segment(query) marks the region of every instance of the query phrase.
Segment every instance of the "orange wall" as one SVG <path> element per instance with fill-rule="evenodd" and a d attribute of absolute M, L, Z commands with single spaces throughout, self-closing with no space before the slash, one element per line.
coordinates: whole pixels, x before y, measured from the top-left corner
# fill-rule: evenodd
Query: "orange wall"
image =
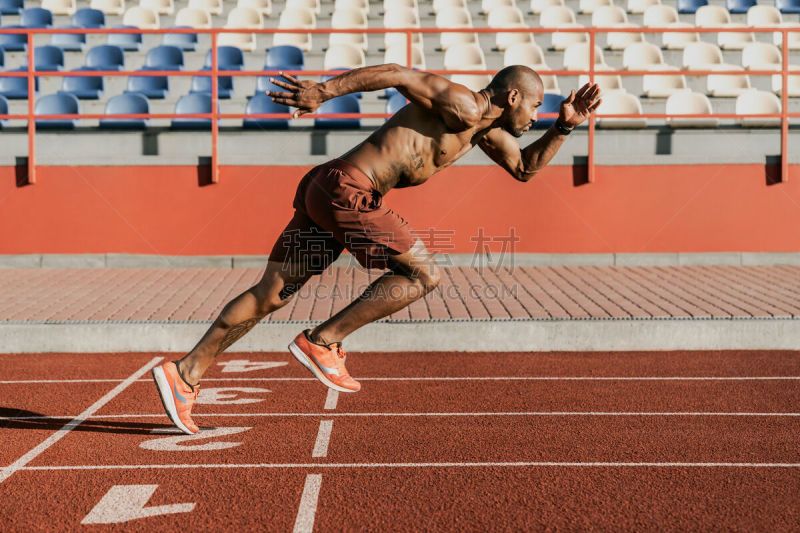
<path fill-rule="evenodd" d="M 469 239 L 483 227 L 486 237 L 506 237 L 513 226 L 519 239 L 514 251 L 548 253 L 781 251 L 800 251 L 800 167 L 793 166 L 789 183 L 768 185 L 764 165 L 641 166 L 597 167 L 597 183 L 574 186 L 572 167 L 550 167 L 527 184 L 516 182 L 496 166 L 457 166 L 446 169 L 421 187 L 392 191 L 384 200 L 419 230 L 436 227 L 441 251 L 473 253 L 477 244 Z M 224 167 L 219 184 L 199 187 L 196 167 L 39 167 L 36 185 L 16 186 L 14 167 L 0 167 L 0 254 L 51 253 L 129 253 L 174 255 L 265 254 L 291 214 L 291 201 L 296 183 L 308 167 Z M 494 241 L 489 248 L 498 252 L 503 244 Z"/>

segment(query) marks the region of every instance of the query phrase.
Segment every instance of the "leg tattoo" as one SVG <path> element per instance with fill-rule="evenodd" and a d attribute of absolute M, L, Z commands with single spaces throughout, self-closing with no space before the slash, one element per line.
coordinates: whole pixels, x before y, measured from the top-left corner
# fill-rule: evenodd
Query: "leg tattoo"
<path fill-rule="evenodd" d="M 217 356 L 244 335 L 260 321 L 260 318 L 255 317 L 239 323 L 231 327 L 220 342 L 219 348 L 215 355 L 215 358 Z"/>

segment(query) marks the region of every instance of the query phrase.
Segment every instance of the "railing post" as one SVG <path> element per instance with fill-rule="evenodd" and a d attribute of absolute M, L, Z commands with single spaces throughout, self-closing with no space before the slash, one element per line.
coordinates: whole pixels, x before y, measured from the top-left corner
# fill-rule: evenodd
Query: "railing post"
<path fill-rule="evenodd" d="M 788 43 L 789 29 L 782 29 L 782 71 L 781 75 L 782 79 L 781 106 L 781 161 L 780 182 L 787 182 L 789 178 L 789 161 L 788 138 L 789 134 L 788 127 L 788 73 L 789 51 Z"/>
<path fill-rule="evenodd" d="M 27 75 L 28 97 L 28 111 L 27 115 L 28 129 L 28 141 L 27 180 L 28 184 L 34 184 L 36 181 L 35 140 L 35 121 L 34 116 L 35 102 L 34 51 L 34 35 L 30 30 L 27 34 L 27 50 L 28 64 Z"/>
<path fill-rule="evenodd" d="M 413 67 L 413 62 L 412 39 L 412 34 L 409 28 L 406 31 L 406 51 L 407 67 L 411 70 Z"/>
<path fill-rule="evenodd" d="M 219 183 L 219 162 L 218 145 L 219 137 L 217 117 L 218 113 L 217 107 L 218 103 L 218 72 L 217 33 L 212 30 L 211 34 L 211 50 L 212 54 L 211 71 L 211 79 L 212 85 L 211 89 L 212 103 L 212 111 L 211 109 L 212 121 L 211 128 L 212 132 L 211 183 Z"/>
<path fill-rule="evenodd" d="M 595 137 L 595 115 L 593 112 L 589 118 L 588 148 L 587 167 L 587 179 L 588 183 L 595 183 L 595 177 L 594 145 Z M 594 84 L 595 72 L 595 52 L 596 34 L 593 28 L 589 28 L 590 32 L 590 41 L 589 52 L 590 56 L 589 69 L 589 82 Z"/>

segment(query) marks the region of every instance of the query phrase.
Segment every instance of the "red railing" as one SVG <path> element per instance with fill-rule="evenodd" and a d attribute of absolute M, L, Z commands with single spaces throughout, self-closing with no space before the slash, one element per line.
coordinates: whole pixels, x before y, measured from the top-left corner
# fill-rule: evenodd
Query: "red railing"
<path fill-rule="evenodd" d="M 282 72 L 297 75 L 337 75 L 342 71 L 308 70 L 222 71 L 218 69 L 217 36 L 221 33 L 271 34 L 308 34 L 353 33 L 372 34 L 400 33 L 406 36 L 406 65 L 412 67 L 412 35 L 436 33 L 528 33 L 537 34 L 560 33 L 589 33 L 589 70 L 558 70 L 538 71 L 543 75 L 588 75 L 591 83 L 597 73 L 595 66 L 595 46 L 598 33 L 780 33 L 782 37 L 782 64 L 780 70 L 717 71 L 707 70 L 603 70 L 601 75 L 740 75 L 782 75 L 781 114 L 722 114 L 674 115 L 646 113 L 640 115 L 620 114 L 602 114 L 602 118 L 644 118 L 663 119 L 672 117 L 687 118 L 781 118 L 780 181 L 788 180 L 788 136 L 789 118 L 799 118 L 800 113 L 788 113 L 788 74 L 800 75 L 800 71 L 788 71 L 789 52 L 788 35 L 800 29 L 781 27 L 722 27 L 652 28 L 648 27 L 614 28 L 583 27 L 578 28 L 407 28 L 299 29 L 172 28 L 154 29 L 120 28 L 0 28 L 0 34 L 27 34 L 27 72 L 0 72 L 0 76 L 13 77 L 28 77 L 28 113 L 23 115 L 0 115 L 0 119 L 25 119 L 28 125 L 28 183 L 36 183 L 35 140 L 35 120 L 59 119 L 94 118 L 196 118 L 211 119 L 211 181 L 216 184 L 219 180 L 218 119 L 262 118 L 267 119 L 291 119 L 291 113 L 250 114 L 218 112 L 218 76 L 274 76 Z M 66 76 L 211 76 L 212 98 L 212 113 L 198 114 L 90 114 L 34 115 L 34 81 L 36 77 L 62 77 Z M 211 35 L 211 71 L 73 71 L 35 71 L 33 37 L 37 34 L 95 34 L 99 33 L 162 34 L 190 33 Z M 587 171 L 589 183 L 595 181 L 595 166 L 594 151 L 596 118 L 593 113 L 588 122 L 588 144 Z M 307 114 L 305 118 L 388 118 L 388 113 L 339 113 L 335 114 Z M 437 74 L 495 74 L 495 70 L 428 70 Z M 540 118 L 556 118 L 556 113 L 541 113 Z"/>

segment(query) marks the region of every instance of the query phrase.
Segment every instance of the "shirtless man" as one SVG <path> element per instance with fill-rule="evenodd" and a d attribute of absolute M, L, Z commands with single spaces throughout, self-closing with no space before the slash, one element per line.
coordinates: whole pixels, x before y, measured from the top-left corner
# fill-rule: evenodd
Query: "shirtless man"
<path fill-rule="evenodd" d="M 296 107 L 295 118 L 314 111 L 326 100 L 345 94 L 394 88 L 411 101 L 364 141 L 339 158 L 311 169 L 300 181 L 294 201 L 295 214 L 273 247 L 261 281 L 228 303 L 200 341 L 183 359 L 154 368 L 153 375 L 167 414 L 179 429 L 191 435 L 199 430 L 191 418 L 191 408 L 197 396 L 199 379 L 216 357 L 270 313 L 284 306 L 310 277 L 323 271 L 346 247 L 364 267 L 389 269 L 351 303 L 319 326 L 299 334 L 289 346 L 290 352 L 326 386 L 342 392 L 357 392 L 361 386 L 347 372 L 342 340 L 358 328 L 398 311 L 437 287 L 440 278 L 434 259 L 419 239 L 413 239 L 407 221 L 382 204 L 382 197 L 393 188 L 421 185 L 432 175 L 456 161 L 476 145 L 517 180 L 528 182 L 550 161 L 573 128 L 587 119 L 600 103 L 598 86 L 587 84 L 563 100 L 556 123 L 543 136 L 522 150 L 516 140 L 533 125 L 543 98 L 542 79 L 530 68 L 514 65 L 501 70 L 486 88 L 477 93 L 437 75 L 408 69 L 394 63 L 351 70 L 322 83 L 282 75 L 286 81 L 272 80 L 285 91 L 266 92 L 275 102 Z"/>

